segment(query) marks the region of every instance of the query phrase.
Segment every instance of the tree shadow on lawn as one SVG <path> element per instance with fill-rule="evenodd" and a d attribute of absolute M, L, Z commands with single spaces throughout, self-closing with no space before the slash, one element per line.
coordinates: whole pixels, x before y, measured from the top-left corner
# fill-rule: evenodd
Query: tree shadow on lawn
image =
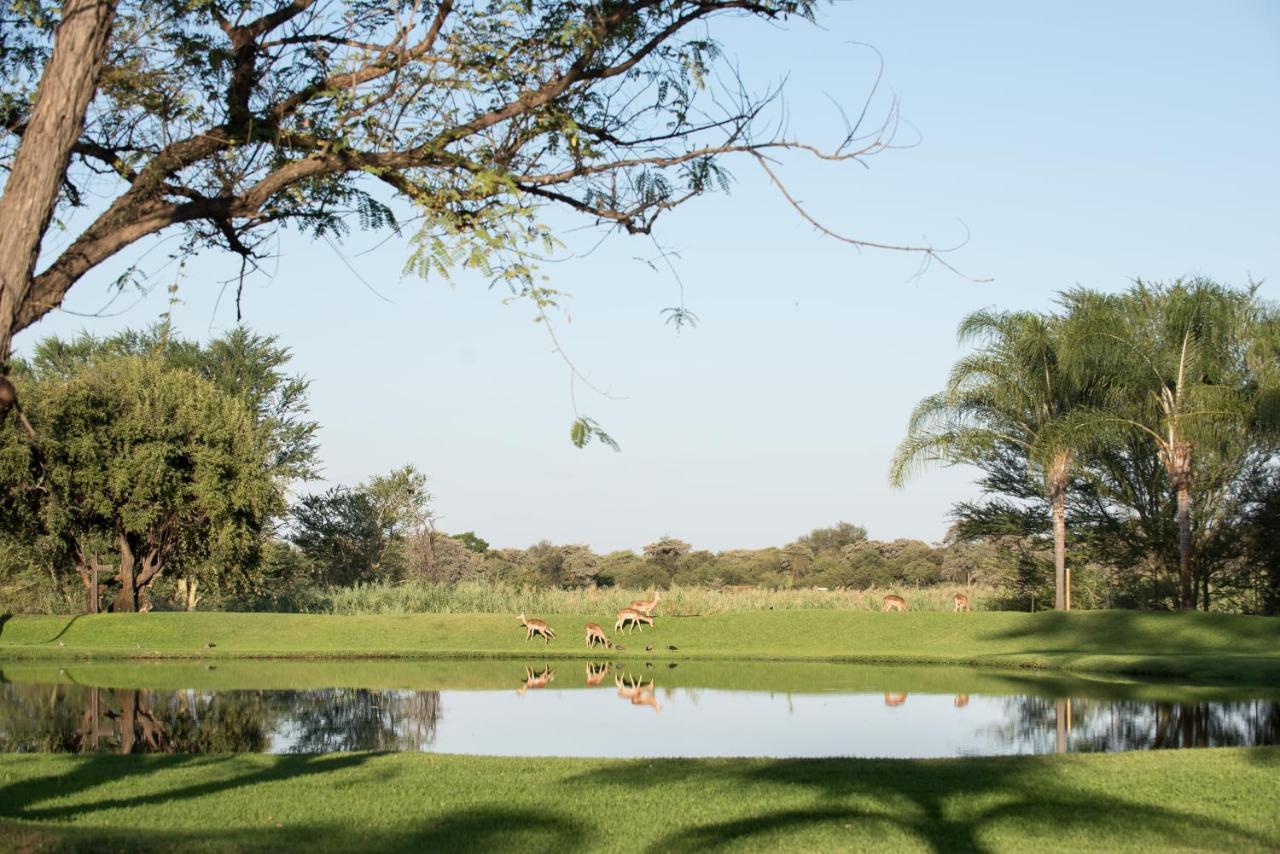
<path fill-rule="evenodd" d="M 491 808 L 460 811 L 431 820 L 414 829 L 389 831 L 378 827 L 372 815 L 368 822 L 337 825 L 290 825 L 278 827 L 193 830 L 185 829 L 168 830 L 105 828 L 8 823 L 0 819 L 0 850 L 47 851 L 99 851 L 104 850 L 159 851 L 209 850 L 260 851 L 304 850 L 382 852 L 518 850 L 551 854 L 585 848 L 589 838 L 583 826 L 564 817 L 539 811 Z"/>
<path fill-rule="evenodd" d="M 306 849 L 384 851 L 511 849 L 556 852 L 583 847 L 588 836 L 581 823 L 554 811 L 490 807 L 461 810 L 425 817 L 421 826 L 405 829 L 379 827 L 374 813 L 366 821 L 340 825 L 325 824 L 323 804 L 316 804 L 317 822 L 276 828 L 222 828 L 212 819 L 207 831 L 130 829 L 63 824 L 96 813 L 189 801 L 241 789 L 248 799 L 254 785 L 338 773 L 359 767 L 380 753 L 286 755 L 240 774 L 130 795 L 130 786 L 153 774 L 207 766 L 210 777 L 217 774 L 229 755 L 177 755 L 148 757 L 141 763 L 137 757 L 106 755 L 85 757 L 65 773 L 25 779 L 0 788 L 0 849 L 8 850 L 6 840 L 40 850 L 99 850 L 106 848 L 153 850 L 224 848 L 228 849 L 295 850 Z M 102 785 L 106 795 L 88 802 L 39 804 L 71 798 Z M 342 787 L 354 785 L 348 775 L 333 783 Z M 376 812 L 376 800 L 369 809 Z"/>
<path fill-rule="evenodd" d="M 1025 652 L 1057 652 L 1126 655 L 1161 655 L 1168 651 L 1171 655 L 1273 654 L 1280 643 L 1280 620 L 1263 617 L 1242 617 L 1238 615 L 1177 612 L 1081 611 L 1070 613 L 1052 611 L 1039 613 L 1015 626 L 980 636 L 982 640 L 1016 640 L 1041 642 L 1028 645 Z"/>
<path fill-rule="evenodd" d="M 169 789 L 132 795 L 128 794 L 130 783 L 151 775 L 190 766 L 208 765 L 212 774 L 228 755 L 173 755 L 155 756 L 139 763 L 136 757 L 108 755 L 86 756 L 67 772 L 16 782 L 0 789 L 0 818 L 42 821 L 57 821 L 105 810 L 124 809 L 198 798 L 257 784 L 338 771 L 359 766 L 375 755 L 366 753 L 290 755 L 246 773 Z M 109 786 L 120 795 L 72 805 L 36 807 L 41 802 L 62 799 L 99 786 Z"/>
<path fill-rule="evenodd" d="M 737 798 L 743 803 L 777 804 L 782 797 L 794 804 L 791 789 L 811 792 L 812 802 L 674 831 L 650 845 L 651 852 L 701 851 L 728 844 L 771 844 L 779 833 L 826 832 L 819 845 L 846 835 L 842 846 L 866 845 L 878 835 L 900 845 L 902 833 L 935 852 L 991 850 L 984 840 L 988 831 L 1004 831 L 1007 843 L 1095 848 L 1118 844 L 1223 850 L 1276 848 L 1280 839 L 1254 832 L 1227 821 L 1092 792 L 1062 781 L 1041 763 L 1033 774 L 1015 757 L 970 763 L 899 760 L 821 760 L 703 761 L 654 763 L 643 775 L 620 777 L 616 769 L 590 772 L 578 779 L 600 786 L 651 787 L 687 785 L 690 778 L 704 781 L 708 786 L 741 785 Z M 1135 774 L 1127 768 L 1116 768 L 1116 775 Z"/>

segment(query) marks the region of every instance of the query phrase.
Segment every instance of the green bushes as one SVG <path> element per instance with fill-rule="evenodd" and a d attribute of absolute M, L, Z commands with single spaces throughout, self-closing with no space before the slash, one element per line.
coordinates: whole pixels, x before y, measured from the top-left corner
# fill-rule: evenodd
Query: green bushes
<path fill-rule="evenodd" d="M 625 587 L 565 589 L 522 587 L 503 583 L 465 582 L 449 585 L 418 582 L 394 584 L 364 584 L 329 591 L 323 609 L 325 613 L 351 615 L 439 613 L 612 613 L 636 599 L 649 598 L 651 590 Z M 890 593 L 902 594 L 911 609 L 919 611 L 950 611 L 955 592 L 966 592 L 975 610 L 990 610 L 997 601 L 997 589 L 981 585 L 967 589 L 958 585 L 926 588 L 892 588 L 857 590 L 792 589 L 677 587 L 664 591 L 657 613 L 674 616 L 773 610 L 880 610 L 883 595 Z"/>

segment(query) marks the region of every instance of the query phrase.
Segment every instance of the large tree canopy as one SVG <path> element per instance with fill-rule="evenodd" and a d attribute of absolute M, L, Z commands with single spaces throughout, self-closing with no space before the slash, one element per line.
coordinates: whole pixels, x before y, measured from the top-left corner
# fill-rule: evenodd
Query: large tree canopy
<path fill-rule="evenodd" d="M 709 25 L 728 14 L 773 20 L 812 16 L 817 0 L 329 0 L 66 0 L 60 10 L 35 0 L 6 5 L 0 25 L 0 163 L 9 173 L 0 208 L 0 359 L 8 352 L 11 336 L 55 309 L 78 279 L 128 246 L 165 229 L 182 228 L 184 252 L 219 246 L 253 265 L 258 247 L 274 228 L 290 227 L 321 236 L 345 231 L 353 221 L 364 227 L 397 229 L 409 209 L 418 228 L 408 268 L 423 274 L 470 266 L 545 304 L 532 272 L 537 256 L 556 242 L 540 214 L 550 204 L 632 232 L 648 232 L 661 213 L 729 181 L 720 161 L 731 154 L 755 159 L 796 209 L 768 155 L 790 149 L 837 161 L 857 160 L 888 146 L 896 114 L 891 107 L 884 122 L 851 122 L 848 136 L 825 150 L 787 136 L 766 109 L 778 93 L 747 91 L 722 57 Z M 107 204 L 90 210 L 92 221 L 56 251 L 41 249 L 51 216 L 85 203 L 90 189 Z M 928 246 L 885 246 L 937 257 Z"/>

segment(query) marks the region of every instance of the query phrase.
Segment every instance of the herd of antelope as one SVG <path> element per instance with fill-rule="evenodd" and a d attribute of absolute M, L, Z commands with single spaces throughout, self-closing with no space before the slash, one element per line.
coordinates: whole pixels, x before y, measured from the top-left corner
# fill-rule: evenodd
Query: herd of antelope
<path fill-rule="evenodd" d="M 630 605 L 619 610 L 614 627 L 615 632 L 638 629 L 642 631 L 644 624 L 654 628 L 655 623 L 653 613 L 660 601 L 661 591 L 655 590 L 652 599 L 631 601 Z M 517 618 L 526 631 L 526 642 L 539 635 L 548 645 L 556 636 L 555 631 L 544 620 L 527 618 L 522 611 Z M 585 643 L 588 648 L 598 645 L 608 648 L 615 647 L 602 626 L 589 621 L 585 626 Z M 883 597 L 882 612 L 896 611 L 904 612 L 909 610 L 906 600 L 902 596 L 890 594 Z M 953 600 L 955 613 L 971 611 L 969 596 L 962 593 L 954 593 Z"/>
<path fill-rule="evenodd" d="M 653 598 L 645 600 L 635 600 L 617 612 L 617 620 L 614 626 L 614 632 L 639 629 L 643 632 L 643 626 L 655 627 L 653 612 L 659 603 L 661 596 L 660 591 L 655 590 Z M 541 636 L 547 644 L 556 637 L 555 631 L 545 621 L 538 619 L 528 619 L 522 611 L 517 618 L 526 631 L 526 642 L 537 636 Z M 590 622 L 585 625 L 585 641 L 588 648 L 598 645 L 608 648 L 615 648 L 613 643 L 606 634 L 604 628 L 596 623 Z"/>

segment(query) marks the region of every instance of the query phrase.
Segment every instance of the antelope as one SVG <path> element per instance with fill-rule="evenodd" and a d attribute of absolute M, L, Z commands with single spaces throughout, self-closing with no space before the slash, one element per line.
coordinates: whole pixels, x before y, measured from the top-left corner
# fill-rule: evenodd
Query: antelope
<path fill-rule="evenodd" d="M 970 697 L 966 694 L 959 694 L 954 696 L 953 703 L 954 707 L 959 708 L 964 708 L 970 703 Z"/>
<path fill-rule="evenodd" d="M 909 610 L 905 600 L 900 596 L 892 594 L 883 597 L 883 605 L 882 612 L 888 612 L 892 610 L 900 611 L 900 612 Z"/>
<path fill-rule="evenodd" d="M 526 666 L 526 675 L 524 683 L 517 691 L 518 695 L 522 696 L 530 689 L 537 689 L 546 687 L 550 682 L 554 680 L 554 671 L 548 667 L 536 674 Z"/>
<path fill-rule="evenodd" d="M 954 612 L 967 612 L 971 611 L 970 602 L 967 595 L 960 593 L 956 593 L 953 598 L 954 600 Z"/>
<path fill-rule="evenodd" d="M 660 591 L 655 588 L 653 598 L 648 600 L 635 600 L 630 603 L 630 609 L 638 611 L 650 616 L 658 604 L 660 599 Z"/>
<path fill-rule="evenodd" d="M 644 614 L 637 610 L 630 608 L 623 608 L 618 613 L 618 619 L 615 625 L 615 631 L 620 631 L 629 623 L 633 629 L 645 622 L 652 627 L 654 624 L 654 619 L 650 616 Z"/>
<path fill-rule="evenodd" d="M 908 695 L 904 692 L 886 692 L 884 695 L 884 705 L 891 707 L 896 707 L 904 704 Z"/>
<path fill-rule="evenodd" d="M 549 641 L 555 637 L 555 633 L 548 624 L 544 621 L 536 619 L 527 619 L 522 611 L 518 618 L 522 626 L 526 627 L 526 643 L 536 634 L 542 636 L 549 645 Z"/>
<path fill-rule="evenodd" d="M 596 665 L 589 662 L 586 665 L 586 680 L 585 684 L 592 687 L 599 686 L 610 669 L 610 663 L 605 663 L 601 665 Z"/>
<path fill-rule="evenodd" d="M 585 627 L 586 634 L 585 637 L 587 647 L 591 647 L 597 644 L 603 645 L 606 649 L 613 646 L 611 641 L 607 638 L 602 627 L 594 623 L 587 623 Z"/>

